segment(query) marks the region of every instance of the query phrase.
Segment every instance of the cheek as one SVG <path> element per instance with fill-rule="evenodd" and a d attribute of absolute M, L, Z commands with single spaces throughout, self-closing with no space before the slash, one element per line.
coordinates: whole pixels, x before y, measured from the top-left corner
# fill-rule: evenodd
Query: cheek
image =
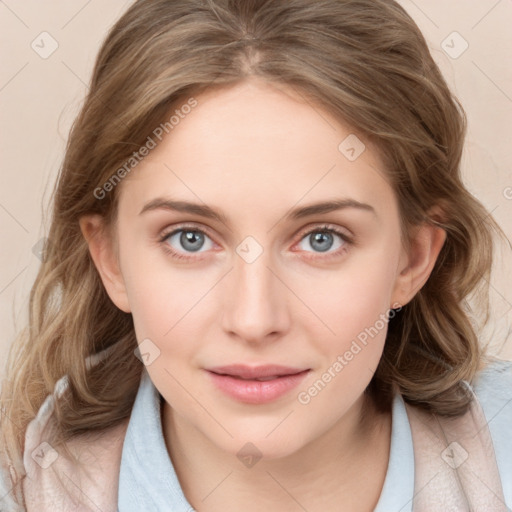
<path fill-rule="evenodd" d="M 330 344 L 339 348 L 365 330 L 377 324 L 382 329 L 380 318 L 389 311 L 395 277 L 394 268 L 395 254 L 386 254 L 381 251 L 369 252 L 356 254 L 336 271 L 319 274 L 314 278 L 310 276 L 300 278 L 300 285 L 296 289 L 303 302 L 317 315 L 307 314 L 313 328 L 324 333 L 324 338 L 332 340 Z"/>
<path fill-rule="evenodd" d="M 321 363 L 314 376 L 303 385 L 296 400 L 312 414 L 314 410 L 326 417 L 326 423 L 333 422 L 347 411 L 368 385 L 380 361 L 385 343 L 388 324 L 390 282 L 389 275 L 374 268 L 373 272 L 351 272 L 349 276 L 338 275 L 338 279 L 330 278 L 328 287 L 312 308 L 316 307 L 321 313 L 322 322 L 329 326 L 330 332 L 320 323 L 310 335 L 310 339 L 315 340 L 317 354 L 322 353 Z"/>
<path fill-rule="evenodd" d="M 183 308 L 188 302 L 187 297 L 194 294 L 190 287 L 185 285 L 183 273 L 172 267 L 164 250 L 154 242 L 150 243 L 146 240 L 147 235 L 134 229 L 126 228 L 120 231 L 120 260 L 123 277 L 136 329 L 144 337 L 154 336 L 160 339 L 174 324 L 177 316 L 184 313 Z"/>
<path fill-rule="evenodd" d="M 369 271 L 359 276 L 356 283 L 349 286 L 341 301 L 341 306 L 338 310 L 337 320 L 335 324 L 335 330 L 339 333 L 343 333 L 343 337 L 356 338 L 360 339 L 365 337 L 363 333 L 376 326 L 381 331 L 383 327 L 382 322 L 383 315 L 386 315 L 390 307 L 390 299 L 392 286 L 388 277 L 385 273 L 375 273 Z"/>
<path fill-rule="evenodd" d="M 311 315 L 309 338 L 314 341 L 316 352 L 322 355 L 320 366 L 314 377 L 302 389 L 303 393 L 301 404 L 314 402 L 313 408 L 332 407 L 333 418 L 342 411 L 346 410 L 368 385 L 378 365 L 384 348 L 388 324 L 387 319 L 394 279 L 395 254 L 385 250 L 361 253 L 345 266 L 323 278 L 319 286 L 312 287 L 303 282 L 302 293 L 309 289 L 311 294 L 304 296 L 313 311 L 318 312 L 320 323 Z"/>
<path fill-rule="evenodd" d="M 196 290 L 186 286 L 182 288 L 176 284 L 176 279 L 170 285 L 162 279 L 153 279 L 149 275 L 145 281 L 142 274 L 140 279 L 136 279 L 131 282 L 128 292 L 136 334 L 139 342 L 145 338 L 150 338 L 158 345 L 163 354 L 172 349 L 173 352 L 182 352 L 187 348 L 192 350 L 191 344 L 194 338 L 191 331 L 191 320 L 194 316 L 200 298 L 204 293 L 204 288 Z M 187 344 L 176 343 L 172 340 L 184 340 L 188 340 Z"/>

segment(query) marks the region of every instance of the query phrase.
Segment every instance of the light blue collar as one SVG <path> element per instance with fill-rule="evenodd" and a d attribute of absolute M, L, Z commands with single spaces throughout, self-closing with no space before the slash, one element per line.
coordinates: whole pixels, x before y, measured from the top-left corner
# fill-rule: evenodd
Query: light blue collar
<path fill-rule="evenodd" d="M 386 476 L 380 498 L 374 512 L 411 512 L 414 493 L 414 450 L 411 430 L 403 399 L 400 394 L 395 394 L 392 407 L 392 425 L 390 455 Z"/>
<path fill-rule="evenodd" d="M 118 494 L 118 506 L 120 512 L 160 512 L 170 510 L 174 512 L 190 512 L 194 510 L 184 496 L 166 447 L 162 429 L 160 394 L 152 382 L 145 367 L 142 373 L 141 381 L 128 426 L 122 452 Z"/>

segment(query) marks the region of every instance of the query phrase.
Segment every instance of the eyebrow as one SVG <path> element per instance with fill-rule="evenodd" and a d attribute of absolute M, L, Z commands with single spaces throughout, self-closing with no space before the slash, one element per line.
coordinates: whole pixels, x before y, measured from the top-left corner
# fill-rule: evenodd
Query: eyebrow
<path fill-rule="evenodd" d="M 152 200 L 144 205 L 139 214 L 140 215 L 148 211 L 162 209 L 198 215 L 210 219 L 218 221 L 229 226 L 229 220 L 223 213 L 207 205 L 180 200 L 175 200 L 160 197 Z M 369 212 L 377 216 L 375 209 L 371 205 L 349 198 L 344 198 L 314 203 L 303 207 L 296 208 L 288 212 L 284 217 L 287 220 L 297 220 L 314 215 L 324 214 L 343 209 L 352 208 Z"/>

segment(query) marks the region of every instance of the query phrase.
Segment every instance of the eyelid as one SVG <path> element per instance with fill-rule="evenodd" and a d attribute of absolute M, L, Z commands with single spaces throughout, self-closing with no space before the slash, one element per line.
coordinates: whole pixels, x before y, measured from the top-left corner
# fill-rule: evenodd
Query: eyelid
<path fill-rule="evenodd" d="M 352 243 L 354 235 L 346 228 L 342 228 L 336 225 L 328 224 L 330 223 L 312 223 L 300 230 L 294 238 L 298 237 L 298 242 L 305 236 L 315 231 L 331 230 L 344 237 Z M 207 234 L 213 241 L 215 238 L 208 227 L 204 226 L 199 226 L 193 223 L 187 222 L 186 223 L 174 225 L 163 229 L 158 236 L 159 236 L 159 241 L 163 241 L 171 235 L 179 231 L 188 229 L 193 230 Z"/>
<path fill-rule="evenodd" d="M 298 235 L 299 241 L 311 232 L 330 231 L 334 232 L 348 241 L 353 242 L 354 236 L 352 232 L 346 228 L 336 225 L 327 223 L 315 223 L 311 224 L 304 228 L 302 228 Z"/>
<path fill-rule="evenodd" d="M 184 223 L 171 226 L 163 229 L 158 236 L 159 241 L 162 242 L 166 240 L 169 236 L 178 232 L 187 230 L 200 232 L 205 234 L 209 236 L 215 242 L 215 237 L 211 233 L 210 229 L 204 226 L 199 227 L 193 223 Z"/>

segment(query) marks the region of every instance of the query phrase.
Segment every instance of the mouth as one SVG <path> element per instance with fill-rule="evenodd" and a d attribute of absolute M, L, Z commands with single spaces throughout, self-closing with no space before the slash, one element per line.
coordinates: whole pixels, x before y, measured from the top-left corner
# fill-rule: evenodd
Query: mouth
<path fill-rule="evenodd" d="M 296 368 L 273 365 L 251 367 L 244 365 L 232 365 L 206 369 L 212 381 L 218 389 L 231 398 L 244 403 L 253 404 L 261 404 L 270 402 L 288 393 L 297 386 L 310 371 L 310 368 Z"/>
<path fill-rule="evenodd" d="M 253 367 L 239 364 L 226 366 L 216 367 L 207 370 L 218 375 L 222 375 L 245 380 L 267 381 L 302 373 L 311 370 L 308 368 L 296 368 L 277 365 L 264 365 Z"/>

